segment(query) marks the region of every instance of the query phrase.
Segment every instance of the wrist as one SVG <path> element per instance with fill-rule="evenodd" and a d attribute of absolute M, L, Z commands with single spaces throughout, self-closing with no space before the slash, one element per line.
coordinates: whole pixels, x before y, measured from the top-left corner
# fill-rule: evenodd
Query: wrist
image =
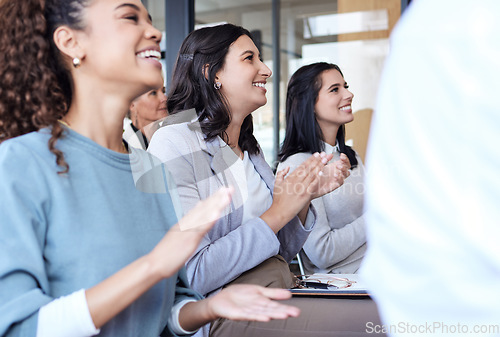
<path fill-rule="evenodd" d="M 307 215 L 309 211 L 310 203 L 307 203 L 307 204 L 297 215 L 299 218 L 303 226 L 304 224 L 305 226 L 306 218 L 307 220 Z"/>
<path fill-rule="evenodd" d="M 221 316 L 216 315 L 212 304 L 213 300 L 212 297 L 201 300 L 187 303 L 180 309 L 179 314 L 179 323 L 182 328 L 188 331 L 194 331 L 198 329 L 202 326 L 215 320 Z"/>
<path fill-rule="evenodd" d="M 165 268 L 165 264 L 164 259 L 162 259 L 156 254 L 154 250 L 142 258 L 145 268 L 147 276 L 157 282 L 163 279 L 170 277 L 174 275 L 176 271 L 174 270 L 169 270 L 172 268 Z"/>
<path fill-rule="evenodd" d="M 199 302 L 203 302 L 204 308 L 203 306 L 203 311 L 206 316 L 204 316 L 204 320 L 205 319 L 209 322 L 213 321 L 219 318 L 220 318 L 220 316 L 215 309 L 215 308 L 214 304 L 217 298 L 218 294 L 217 294 L 213 296 L 202 300 Z"/>
<path fill-rule="evenodd" d="M 278 208 L 277 210 L 273 203 L 270 208 L 259 217 L 276 233 L 290 220 L 289 218 L 288 221 L 284 215 L 285 212 L 281 212 Z"/>

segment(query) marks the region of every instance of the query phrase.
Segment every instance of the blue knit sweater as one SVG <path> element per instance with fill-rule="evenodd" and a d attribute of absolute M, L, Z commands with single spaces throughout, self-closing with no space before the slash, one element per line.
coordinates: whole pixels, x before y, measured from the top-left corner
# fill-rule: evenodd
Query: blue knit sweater
<path fill-rule="evenodd" d="M 165 173 L 161 165 L 156 165 L 152 157 L 143 151 L 133 149 L 130 155 L 118 153 L 107 149 L 71 130 L 65 130 L 65 137 L 56 142 L 70 168 L 68 174 L 56 174 L 62 169 L 56 166 L 55 157 L 48 149 L 49 129 L 42 130 L 2 142 L 0 149 L 0 336 L 35 336 L 39 308 L 56 298 L 83 288 L 88 289 L 150 251 L 177 220 Z M 159 336 L 165 328 L 173 304 L 188 297 L 199 299 L 199 295 L 188 288 L 184 268 L 177 275 L 157 284 L 102 328 L 100 336 Z"/>

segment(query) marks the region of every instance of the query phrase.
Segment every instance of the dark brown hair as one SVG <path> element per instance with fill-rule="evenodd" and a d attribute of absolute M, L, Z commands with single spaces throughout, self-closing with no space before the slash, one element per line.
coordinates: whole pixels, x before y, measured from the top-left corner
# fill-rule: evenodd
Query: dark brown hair
<path fill-rule="evenodd" d="M 61 173 L 67 172 L 69 167 L 64 158 L 63 153 L 55 147 L 57 140 L 63 135 L 63 129 L 57 121 L 66 114 L 71 101 L 73 84 L 70 71 L 63 61 L 62 56 L 53 41 L 53 34 L 57 27 L 64 25 L 74 29 L 82 29 L 81 12 L 88 4 L 90 0 L 28 0 L 18 1 L 0 0 L 0 87 L 0 142 L 21 135 L 47 127 L 51 127 L 51 137 L 48 144 L 50 151 L 56 156 L 56 163 L 64 169 Z"/>
<path fill-rule="evenodd" d="M 316 102 L 322 85 L 321 74 L 328 70 L 337 70 L 343 77 L 343 73 L 337 65 L 323 62 L 318 62 L 299 68 L 292 76 L 288 85 L 286 103 L 286 130 L 285 137 L 278 155 L 280 161 L 283 162 L 290 156 L 302 152 L 308 152 L 312 153 L 317 152 L 324 151 L 323 135 L 314 111 Z M 351 168 L 355 168 L 358 164 L 355 151 L 349 146 L 345 144 L 345 126 L 342 124 L 337 133 L 336 138 L 340 152 L 346 154 L 351 164 Z"/>
<path fill-rule="evenodd" d="M 194 108 L 198 116 L 201 127 L 206 139 L 210 140 L 220 136 L 226 143 L 228 138 L 225 131 L 231 122 L 231 116 L 226 99 L 219 90 L 214 90 L 215 77 L 218 71 L 223 68 L 225 59 L 231 45 L 242 35 L 246 35 L 253 40 L 249 31 L 242 27 L 231 24 L 224 24 L 216 26 L 203 28 L 193 31 L 186 37 L 181 46 L 174 70 L 170 90 L 168 94 L 167 107 L 170 114 Z M 252 115 L 248 115 L 243 121 L 238 144 L 242 151 L 247 151 L 251 154 L 256 154 L 260 152 L 259 144 L 253 134 L 253 124 Z M 203 69 L 206 69 L 207 76 L 206 78 Z"/>

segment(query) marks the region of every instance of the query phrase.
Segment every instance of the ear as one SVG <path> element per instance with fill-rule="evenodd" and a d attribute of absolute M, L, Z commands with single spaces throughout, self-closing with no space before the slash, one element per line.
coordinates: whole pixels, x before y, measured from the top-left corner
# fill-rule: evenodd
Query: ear
<path fill-rule="evenodd" d="M 59 26 L 55 31 L 53 35 L 54 42 L 58 49 L 65 55 L 71 59 L 77 57 L 83 60 L 85 55 L 78 41 L 76 32 L 72 29 L 66 26 Z"/>
<path fill-rule="evenodd" d="M 205 64 L 202 69 L 203 74 L 207 81 L 209 80 L 209 72 L 208 74 L 209 70 L 209 64 Z"/>
<path fill-rule="evenodd" d="M 129 110 L 131 114 L 136 112 L 136 108 L 135 101 L 136 100 L 132 101 L 131 106 L 130 104 Z"/>

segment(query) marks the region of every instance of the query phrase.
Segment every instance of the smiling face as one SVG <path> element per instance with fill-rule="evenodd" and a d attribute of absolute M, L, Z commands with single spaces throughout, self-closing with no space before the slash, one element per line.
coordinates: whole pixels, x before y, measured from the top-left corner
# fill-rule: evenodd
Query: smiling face
<path fill-rule="evenodd" d="M 353 117 L 351 104 L 354 95 L 348 90 L 348 86 L 340 72 L 335 69 L 331 69 L 322 72 L 320 76 L 321 80 L 321 85 L 315 105 L 315 110 L 316 118 L 320 126 L 325 134 L 326 128 L 334 128 L 338 129 L 341 125 L 351 122 L 354 118 Z"/>
<path fill-rule="evenodd" d="M 231 45 L 225 58 L 224 65 L 222 69 L 216 74 L 216 81 L 222 83 L 221 92 L 226 98 L 229 104 L 232 116 L 236 117 L 239 115 L 244 118 L 258 108 L 267 103 L 265 83 L 272 73 L 271 70 L 261 61 L 259 51 L 251 39 L 246 35 L 242 35 Z"/>
<path fill-rule="evenodd" d="M 141 129 L 150 124 L 167 116 L 165 88 L 163 87 L 159 89 L 152 90 L 142 95 L 132 102 L 130 109 L 131 114 L 131 118 L 135 126 L 139 129 Z"/>
<path fill-rule="evenodd" d="M 148 90 L 160 87 L 162 83 L 159 43 L 161 39 L 161 33 L 152 26 L 150 17 L 140 0 L 95 0 L 84 10 L 86 27 L 83 31 L 77 32 L 77 40 L 81 48 L 80 50 L 82 62 L 81 71 L 87 75 L 100 80 L 97 89 L 106 93 L 123 92 L 129 92 L 136 97 Z"/>

